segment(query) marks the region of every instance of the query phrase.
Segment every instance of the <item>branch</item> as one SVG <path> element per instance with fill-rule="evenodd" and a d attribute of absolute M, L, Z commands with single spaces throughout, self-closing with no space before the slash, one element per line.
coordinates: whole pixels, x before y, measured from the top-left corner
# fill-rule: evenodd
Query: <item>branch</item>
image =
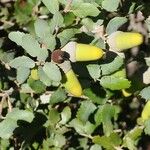
<path fill-rule="evenodd" d="M 71 5 L 73 0 L 67 0 L 67 3 L 64 9 L 65 14 L 66 13 L 70 11 Z"/>

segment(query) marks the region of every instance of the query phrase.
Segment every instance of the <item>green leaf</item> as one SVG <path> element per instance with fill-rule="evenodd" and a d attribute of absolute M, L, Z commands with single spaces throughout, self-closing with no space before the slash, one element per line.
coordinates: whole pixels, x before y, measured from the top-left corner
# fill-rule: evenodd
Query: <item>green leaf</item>
<path fill-rule="evenodd" d="M 84 122 L 86 122 L 88 119 L 90 115 L 91 114 L 95 111 L 96 107 L 92 102 L 88 101 L 84 101 L 83 103 L 82 101 L 80 108 L 79 107 L 76 117 L 77 115 L 77 118 Z"/>
<path fill-rule="evenodd" d="M 123 147 L 125 147 L 129 149 L 130 150 L 136 150 L 137 144 L 140 137 L 143 131 L 143 127 L 137 126 L 133 129 L 129 131 L 131 132 L 129 132 L 124 136 L 123 141 Z"/>
<path fill-rule="evenodd" d="M 54 146 L 56 147 L 60 147 L 60 148 L 66 144 L 66 140 L 65 136 L 64 136 L 61 134 L 56 134 L 54 140 Z"/>
<path fill-rule="evenodd" d="M 57 35 L 57 36 L 60 40 L 61 44 L 61 46 L 64 46 L 68 41 L 69 43 L 69 40 L 73 37 L 74 37 L 75 34 L 78 33 L 79 30 L 77 29 L 71 28 L 73 29 L 66 29 L 62 31 L 62 32 Z"/>
<path fill-rule="evenodd" d="M 116 31 L 124 24 L 128 21 L 126 17 L 114 17 L 116 18 L 111 19 L 108 24 L 106 28 L 106 33 L 109 35 L 112 33 Z"/>
<path fill-rule="evenodd" d="M 42 93 L 46 90 L 46 86 L 39 80 L 34 80 L 31 78 L 29 78 L 28 81 L 27 81 L 32 90 L 36 93 Z"/>
<path fill-rule="evenodd" d="M 110 63 L 100 65 L 101 71 L 103 76 L 104 75 L 108 75 L 118 70 L 123 64 L 123 58 L 122 58 L 118 56 Z"/>
<path fill-rule="evenodd" d="M 62 79 L 60 69 L 59 71 L 58 65 L 57 67 L 54 63 L 49 62 L 45 63 L 45 64 L 43 68 L 43 70 L 48 77 L 53 81 L 60 82 L 61 80 Z"/>
<path fill-rule="evenodd" d="M 97 95 L 93 92 L 91 88 L 86 88 L 88 89 L 84 89 L 83 94 L 84 92 L 84 95 L 88 97 L 92 102 L 99 104 L 104 104 L 106 102 L 107 98 L 108 97 L 103 97 L 103 95 L 101 96 Z M 105 92 L 104 90 L 103 92 Z"/>
<path fill-rule="evenodd" d="M 60 88 L 57 90 L 51 95 L 50 100 L 50 104 L 53 104 L 58 103 L 64 101 L 67 97 L 64 89 Z"/>
<path fill-rule="evenodd" d="M 25 34 L 25 33 L 17 31 L 15 32 L 10 32 L 8 36 L 10 40 L 14 41 L 17 45 L 22 45 L 22 38 Z"/>
<path fill-rule="evenodd" d="M 96 126 L 88 121 L 85 123 L 84 123 L 78 119 L 76 118 L 72 120 L 72 121 L 68 124 L 76 130 L 76 132 L 77 132 L 82 135 L 83 134 L 87 134 L 88 135 L 92 134 L 96 127 Z"/>
<path fill-rule="evenodd" d="M 145 126 L 144 130 L 145 134 L 150 135 L 150 119 L 146 120 L 144 124 Z"/>
<path fill-rule="evenodd" d="M 100 79 L 100 84 L 105 88 L 107 88 L 113 90 L 118 90 L 125 89 L 130 87 L 130 81 L 128 81 L 128 79 L 123 78 L 119 78 L 112 75 L 113 76 L 105 76 Z"/>
<path fill-rule="evenodd" d="M 94 119 L 96 123 L 97 126 L 101 124 L 102 122 L 103 126 L 103 129 L 106 136 L 108 136 L 112 133 L 113 129 L 113 125 L 111 119 L 112 121 L 112 118 L 116 119 L 120 110 L 117 106 L 113 106 L 109 104 L 105 104 L 105 105 L 99 107 L 98 111 L 95 113 Z"/>
<path fill-rule="evenodd" d="M 73 9 L 73 13 L 77 16 L 81 18 L 83 18 L 89 16 L 94 16 L 94 17 L 98 15 L 100 12 L 97 7 L 93 4 L 89 3 L 81 3 L 78 7 L 74 7 Z"/>
<path fill-rule="evenodd" d="M 64 22 L 65 26 L 69 26 L 69 25 L 73 24 L 73 23 L 75 19 L 75 15 L 71 12 L 67 12 L 69 13 L 65 14 L 64 18 Z"/>
<path fill-rule="evenodd" d="M 116 148 L 114 147 L 118 147 L 121 143 L 121 139 L 117 133 L 112 133 L 109 137 L 105 136 L 100 136 L 102 137 L 98 136 L 93 136 L 95 137 L 91 140 L 96 144 L 98 144 L 102 146 L 106 149 L 111 150 L 115 150 Z"/>
<path fill-rule="evenodd" d="M 49 112 L 49 120 L 51 125 L 56 125 L 60 120 L 60 115 L 58 111 L 56 109 L 52 108 L 51 108 Z"/>
<path fill-rule="evenodd" d="M 48 56 L 48 51 L 46 49 L 42 48 L 41 49 L 39 43 L 35 40 L 36 39 L 31 36 L 32 35 L 27 34 L 23 36 L 22 39 L 22 46 L 26 51 L 28 53 L 33 57 L 37 57 L 37 59 L 41 61 L 45 61 L 45 60 Z"/>
<path fill-rule="evenodd" d="M 54 14 L 59 11 L 59 4 L 58 0 L 51 0 L 53 1 L 46 0 L 42 0 L 42 1 L 49 11 L 53 14 Z"/>
<path fill-rule="evenodd" d="M 149 86 L 145 88 L 140 92 L 141 97 L 147 100 L 150 100 L 150 86 Z"/>
<path fill-rule="evenodd" d="M 22 67 L 29 68 L 33 68 L 35 66 L 35 62 L 33 60 L 26 56 L 19 56 L 21 57 L 17 57 L 10 62 L 9 63 L 10 66 L 17 69 L 17 68 Z"/>
<path fill-rule="evenodd" d="M 110 12 L 112 12 L 117 11 L 118 5 L 119 7 L 120 0 L 104 0 L 102 3 L 102 7 L 106 10 Z"/>
<path fill-rule="evenodd" d="M 30 73 L 30 69 L 25 67 L 20 67 L 18 68 L 17 69 L 17 80 L 20 84 L 24 82 L 28 77 Z"/>
<path fill-rule="evenodd" d="M 98 79 L 100 77 L 101 69 L 100 71 L 100 66 L 96 64 L 89 64 L 91 65 L 87 65 L 87 68 L 90 75 L 94 80 Z"/>
<path fill-rule="evenodd" d="M 63 124 L 65 124 L 70 120 L 71 116 L 71 110 L 69 106 L 66 106 L 61 113 L 61 119 L 60 123 Z"/>
<path fill-rule="evenodd" d="M 52 84 L 52 80 L 47 76 L 42 67 L 39 67 L 38 72 L 41 83 L 42 81 L 46 86 L 50 86 Z"/>

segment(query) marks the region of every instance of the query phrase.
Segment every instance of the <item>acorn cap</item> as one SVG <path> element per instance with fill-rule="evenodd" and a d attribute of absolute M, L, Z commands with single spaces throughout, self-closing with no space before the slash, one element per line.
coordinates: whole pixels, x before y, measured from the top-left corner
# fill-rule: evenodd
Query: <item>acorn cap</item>
<path fill-rule="evenodd" d="M 72 66 L 71 68 L 71 64 L 70 61 L 64 61 L 63 63 L 59 64 L 57 64 L 63 71 L 65 74 L 70 70 L 71 70 Z"/>
<path fill-rule="evenodd" d="M 109 45 L 111 50 L 120 52 L 127 49 L 137 46 L 141 44 L 142 44 L 143 40 L 143 35 L 139 33 L 129 32 L 115 31 L 117 32 L 115 32 L 108 36 L 107 41 L 108 45 Z"/>
<path fill-rule="evenodd" d="M 70 42 L 66 44 L 61 50 L 67 52 L 70 56 L 70 58 L 69 58 L 71 62 L 76 62 L 76 42 Z"/>

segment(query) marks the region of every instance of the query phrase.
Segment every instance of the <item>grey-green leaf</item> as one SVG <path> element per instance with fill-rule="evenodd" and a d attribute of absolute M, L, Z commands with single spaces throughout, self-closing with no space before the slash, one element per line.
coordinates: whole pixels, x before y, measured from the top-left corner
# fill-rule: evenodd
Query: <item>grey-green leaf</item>
<path fill-rule="evenodd" d="M 92 102 L 88 101 L 84 101 L 83 103 L 82 101 L 80 108 L 78 110 L 77 114 L 77 118 L 84 122 L 85 122 L 89 119 L 88 118 L 92 112 L 93 113 L 95 111 L 96 107 Z"/>
<path fill-rule="evenodd" d="M 32 121 L 34 117 L 33 113 L 27 110 L 21 110 L 17 108 L 14 108 L 13 111 L 7 114 L 6 116 L 7 120 L 8 118 L 14 120 L 15 121 L 19 120 L 23 120 L 28 122 L 32 122 Z"/>
<path fill-rule="evenodd" d="M 52 1 L 48 0 L 42 0 L 42 1 L 49 11 L 53 14 L 54 14 L 59 11 L 59 4 L 58 0 L 50 0 Z"/>
<path fill-rule="evenodd" d="M 50 104 L 53 104 L 64 101 L 65 100 L 67 96 L 66 95 L 65 90 L 64 90 L 60 88 L 57 90 L 51 95 L 50 100 Z"/>
<path fill-rule="evenodd" d="M 17 45 L 22 45 L 22 38 L 25 34 L 25 33 L 17 31 L 18 32 L 13 31 L 15 32 L 10 32 L 8 36 L 10 40 L 14 41 Z"/>
<path fill-rule="evenodd" d="M 33 68 L 35 66 L 35 62 L 33 60 L 26 56 L 19 56 L 21 57 L 17 57 L 10 62 L 9 63 L 10 66 L 17 69 L 19 67 Z"/>
<path fill-rule="evenodd" d="M 17 122 L 13 120 L 9 119 L 7 119 L 1 122 L 0 123 L 0 137 L 4 139 L 9 139 L 13 133 L 14 130 L 17 126 Z"/>
<path fill-rule="evenodd" d="M 61 113 L 61 119 L 60 123 L 62 124 L 66 124 L 69 120 L 71 117 L 71 110 L 69 106 L 66 106 Z"/>
<path fill-rule="evenodd" d="M 17 80 L 20 84 L 24 82 L 28 77 L 30 73 L 30 69 L 26 67 L 20 67 L 18 68 L 17 69 Z"/>
<path fill-rule="evenodd" d="M 102 75 L 108 75 L 116 71 L 123 65 L 123 60 L 124 62 L 123 58 L 122 58 L 118 56 L 110 63 L 100 65 L 101 71 L 102 71 Z"/>
<path fill-rule="evenodd" d="M 23 36 L 22 39 L 22 46 L 26 51 L 28 53 L 33 57 L 37 57 L 38 60 L 46 61 L 45 60 L 48 56 L 48 51 L 45 49 L 40 48 L 40 44 L 35 40 L 36 39 L 31 36 L 32 35 L 27 34 Z"/>
<path fill-rule="evenodd" d="M 93 4 L 89 3 L 82 3 L 77 7 L 73 8 L 73 13 L 77 16 L 81 18 L 83 18 L 87 16 L 94 16 L 94 17 L 98 15 L 100 12 L 97 7 Z"/>
<path fill-rule="evenodd" d="M 147 100 L 150 100 L 150 86 L 149 86 L 145 88 L 140 92 L 141 97 Z"/>
<path fill-rule="evenodd" d="M 45 20 L 39 19 L 37 19 L 34 24 L 36 35 L 41 38 L 43 38 L 48 35 L 50 34 L 50 28 L 48 24 Z"/>
<path fill-rule="evenodd" d="M 49 62 L 45 63 L 45 64 L 43 68 L 44 71 L 47 76 L 52 80 L 57 82 L 61 81 L 61 73 L 58 67 L 58 66 L 53 63 Z"/>
<path fill-rule="evenodd" d="M 62 46 L 63 46 L 73 37 L 74 37 L 75 34 L 78 33 L 79 30 L 77 29 L 71 28 L 73 29 L 68 29 L 64 30 L 56 36 L 60 39 L 61 45 Z"/>
<path fill-rule="evenodd" d="M 118 5 L 119 7 L 120 0 L 104 0 L 102 3 L 102 7 L 106 10 L 110 12 L 112 12 L 117 11 Z"/>
<path fill-rule="evenodd" d="M 106 28 L 106 33 L 109 35 L 112 33 L 116 31 L 124 24 L 128 21 L 126 17 L 114 17 L 116 18 L 111 19 L 108 24 Z"/>
<path fill-rule="evenodd" d="M 45 72 L 44 72 L 42 67 L 39 67 L 38 72 L 41 83 L 42 81 L 46 86 L 50 86 L 52 84 L 52 80 L 47 76 Z"/>
<path fill-rule="evenodd" d="M 87 68 L 90 75 L 94 80 L 98 79 L 100 76 L 100 71 L 101 73 L 100 66 L 96 64 L 90 64 L 86 66 L 88 67 Z"/>

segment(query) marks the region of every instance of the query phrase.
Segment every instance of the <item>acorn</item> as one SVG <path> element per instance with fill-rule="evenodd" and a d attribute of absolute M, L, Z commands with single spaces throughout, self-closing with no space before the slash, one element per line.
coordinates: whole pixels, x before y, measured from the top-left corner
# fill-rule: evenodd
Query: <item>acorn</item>
<path fill-rule="evenodd" d="M 115 51 L 120 52 L 127 49 L 138 46 L 139 45 L 143 43 L 143 35 L 139 33 L 129 32 L 115 31 L 117 32 L 115 32 L 108 36 L 107 41 L 108 44 L 111 50 Z"/>
<path fill-rule="evenodd" d="M 71 61 L 64 61 L 63 63 L 59 64 L 58 64 L 60 68 L 64 71 L 65 75 L 63 79 L 63 85 L 68 92 L 76 97 L 80 97 L 82 94 L 82 88 L 79 82 L 79 81 L 76 76 L 73 70 L 72 69 L 70 62 Z"/>
<path fill-rule="evenodd" d="M 82 44 L 75 42 L 70 42 L 64 46 L 61 50 L 67 52 L 70 56 L 70 60 L 71 62 L 84 61 L 91 61 L 99 59 L 103 56 L 104 52 L 102 49 L 95 46 L 94 46 L 87 44 Z"/>

